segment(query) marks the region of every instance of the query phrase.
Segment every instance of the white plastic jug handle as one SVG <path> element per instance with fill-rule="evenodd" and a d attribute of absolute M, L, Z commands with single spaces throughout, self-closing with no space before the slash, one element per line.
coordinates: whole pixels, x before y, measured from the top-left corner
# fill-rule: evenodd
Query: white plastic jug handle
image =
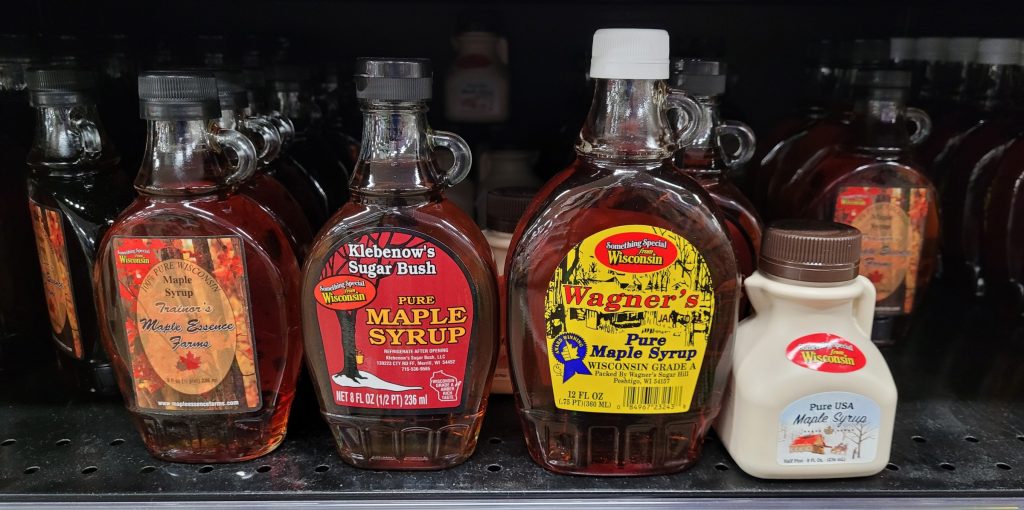
<path fill-rule="evenodd" d="M 876 291 L 874 285 L 865 276 L 858 276 L 856 279 L 857 284 L 862 288 L 860 295 L 855 299 L 853 305 L 854 315 L 858 324 L 868 338 L 871 337 L 876 299 Z"/>

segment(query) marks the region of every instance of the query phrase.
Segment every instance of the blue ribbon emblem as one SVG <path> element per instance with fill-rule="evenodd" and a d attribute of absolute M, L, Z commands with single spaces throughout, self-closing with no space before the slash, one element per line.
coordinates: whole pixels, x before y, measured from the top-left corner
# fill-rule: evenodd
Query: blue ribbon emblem
<path fill-rule="evenodd" d="M 587 345 L 583 338 L 578 335 L 571 333 L 563 333 L 556 338 L 552 345 L 552 354 L 556 361 L 562 364 L 564 368 L 563 373 L 563 382 L 567 382 L 571 377 L 577 374 L 586 375 L 592 374 L 584 363 L 587 349 Z"/>

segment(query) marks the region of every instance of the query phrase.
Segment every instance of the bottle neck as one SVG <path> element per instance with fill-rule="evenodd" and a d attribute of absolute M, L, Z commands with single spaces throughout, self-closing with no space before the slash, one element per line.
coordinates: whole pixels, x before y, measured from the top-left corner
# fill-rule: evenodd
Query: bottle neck
<path fill-rule="evenodd" d="M 662 80 L 596 79 L 594 96 L 590 110 L 580 133 L 576 148 L 579 156 L 601 160 L 624 160 L 638 162 L 650 162 L 662 160 L 670 156 L 676 147 L 664 110 L 667 88 Z"/>
<path fill-rule="evenodd" d="M 113 161 L 117 159 L 117 155 L 102 125 L 96 106 L 88 103 L 40 106 L 35 107 L 36 117 L 34 137 L 28 158 L 29 163 L 37 171 L 77 172 L 94 171 L 99 167 L 96 163 L 103 161 Z"/>
<path fill-rule="evenodd" d="M 722 156 L 718 133 L 718 129 L 721 125 L 719 109 L 719 96 L 691 96 L 700 109 L 701 117 L 698 130 L 694 136 L 693 140 L 677 153 L 677 165 L 682 167 L 689 173 L 697 173 L 704 177 L 710 177 L 721 176 L 727 166 Z"/>
<path fill-rule="evenodd" d="M 996 65 L 975 63 L 970 65 L 967 71 L 967 80 L 964 93 L 966 101 L 983 110 L 987 111 L 1005 107 L 1015 102 L 1015 96 L 1020 85 L 1022 67 L 1017 65 Z"/>
<path fill-rule="evenodd" d="M 354 196 L 411 195 L 429 193 L 440 189 L 442 180 L 433 157 L 433 147 L 429 136 L 430 130 L 426 117 L 427 107 L 425 102 L 409 102 L 362 100 L 363 126 L 360 154 L 353 173 L 350 186 Z"/>
<path fill-rule="evenodd" d="M 315 105 L 305 97 L 303 93 L 296 91 L 275 91 L 271 99 L 271 109 L 276 111 L 288 118 L 293 122 L 298 133 L 306 132 L 319 118 L 319 112 Z"/>
<path fill-rule="evenodd" d="M 176 196 L 202 195 L 215 192 L 225 187 L 225 170 L 218 151 L 214 147 L 211 132 L 215 121 L 210 119 L 192 119 L 188 120 L 148 120 L 145 154 L 135 185 L 140 193 L 153 195 Z"/>
<path fill-rule="evenodd" d="M 910 145 L 910 137 L 907 129 L 906 102 L 907 90 L 897 89 L 870 90 L 867 96 L 862 97 L 854 104 L 854 115 L 851 125 L 851 138 L 850 142 L 856 151 L 873 153 L 896 154 L 906 150 Z"/>

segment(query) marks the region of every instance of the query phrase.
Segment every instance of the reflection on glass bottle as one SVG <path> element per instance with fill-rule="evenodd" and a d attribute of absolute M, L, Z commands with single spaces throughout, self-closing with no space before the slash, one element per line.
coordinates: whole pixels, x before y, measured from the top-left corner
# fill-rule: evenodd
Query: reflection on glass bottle
<path fill-rule="evenodd" d="M 146 156 L 135 185 L 140 195 L 113 224 L 100 245 L 95 282 L 105 348 L 115 368 L 122 394 L 149 452 L 160 459 L 185 462 L 231 462 L 255 458 L 273 450 L 284 438 L 302 357 L 302 346 L 299 334 L 299 267 L 286 235 L 273 216 L 248 197 L 234 190 L 255 172 L 257 155 L 250 140 L 236 131 L 212 128 L 221 115 L 215 78 L 211 75 L 176 72 L 149 72 L 139 77 L 140 110 L 148 125 Z M 229 151 L 238 163 L 232 168 L 224 167 Z"/>
<path fill-rule="evenodd" d="M 101 346 L 92 286 L 92 273 L 98 243 L 108 227 L 133 198 L 131 183 L 119 167 L 120 158 L 102 125 L 96 105 L 97 74 L 71 67 L 50 67 L 28 70 L 27 81 L 31 101 L 36 110 L 35 137 L 27 159 L 29 169 L 28 196 L 53 339 L 57 344 L 60 364 L 70 383 L 87 392 L 116 395 L 117 389 L 112 369 Z"/>
<path fill-rule="evenodd" d="M 910 314 L 915 310 L 935 269 L 938 231 L 939 227 L 936 193 L 931 183 L 910 156 L 910 149 L 928 136 L 931 122 L 924 112 L 904 106 L 912 79 L 908 71 L 871 71 L 858 73 L 856 102 L 848 141 L 822 150 L 795 174 L 792 180 L 782 188 L 787 192 L 779 198 L 780 209 L 795 216 L 832 220 L 857 227 L 863 233 L 860 272 L 876 286 L 875 322 L 872 333 L 873 340 L 880 343 L 890 343 L 906 334 Z M 907 131 L 907 124 L 914 124 L 916 128 L 912 136 Z"/>
<path fill-rule="evenodd" d="M 357 66 L 357 90 L 364 113 L 362 147 L 351 185 L 352 200 L 336 214 L 315 245 L 304 270 L 302 304 L 308 363 L 320 398 L 322 412 L 331 429 L 343 460 L 355 466 L 372 469 L 441 469 L 465 462 L 475 449 L 499 347 L 497 281 L 487 242 L 473 220 L 445 198 L 445 190 L 465 178 L 472 161 L 467 143 L 454 134 L 430 130 L 426 120 L 427 102 L 431 97 L 432 83 L 430 61 L 413 59 L 359 59 Z M 447 173 L 438 168 L 432 155 L 437 147 L 453 152 L 455 164 Z"/>
<path fill-rule="evenodd" d="M 507 328 L 510 361 L 529 452 L 537 463 L 554 472 L 595 475 L 638 475 L 675 472 L 690 467 L 700 454 L 704 438 L 717 413 L 729 370 L 728 359 L 737 318 L 738 273 L 734 254 L 719 211 L 709 193 L 671 163 L 676 144 L 665 111 L 676 107 L 687 120 L 678 140 L 687 141 L 696 133 L 701 108 L 683 95 L 669 92 L 669 36 L 662 30 L 611 29 L 595 32 L 590 76 L 596 80 L 593 101 L 576 146 L 577 161 L 546 184 L 522 219 L 509 252 Z"/>

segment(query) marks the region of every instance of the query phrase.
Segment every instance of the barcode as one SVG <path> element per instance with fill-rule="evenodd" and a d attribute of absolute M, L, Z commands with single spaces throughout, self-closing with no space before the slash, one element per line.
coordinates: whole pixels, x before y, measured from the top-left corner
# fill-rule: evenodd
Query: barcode
<path fill-rule="evenodd" d="M 623 406 L 632 408 L 649 407 L 674 407 L 682 405 L 683 392 L 681 387 L 624 387 L 623 402 Z"/>

